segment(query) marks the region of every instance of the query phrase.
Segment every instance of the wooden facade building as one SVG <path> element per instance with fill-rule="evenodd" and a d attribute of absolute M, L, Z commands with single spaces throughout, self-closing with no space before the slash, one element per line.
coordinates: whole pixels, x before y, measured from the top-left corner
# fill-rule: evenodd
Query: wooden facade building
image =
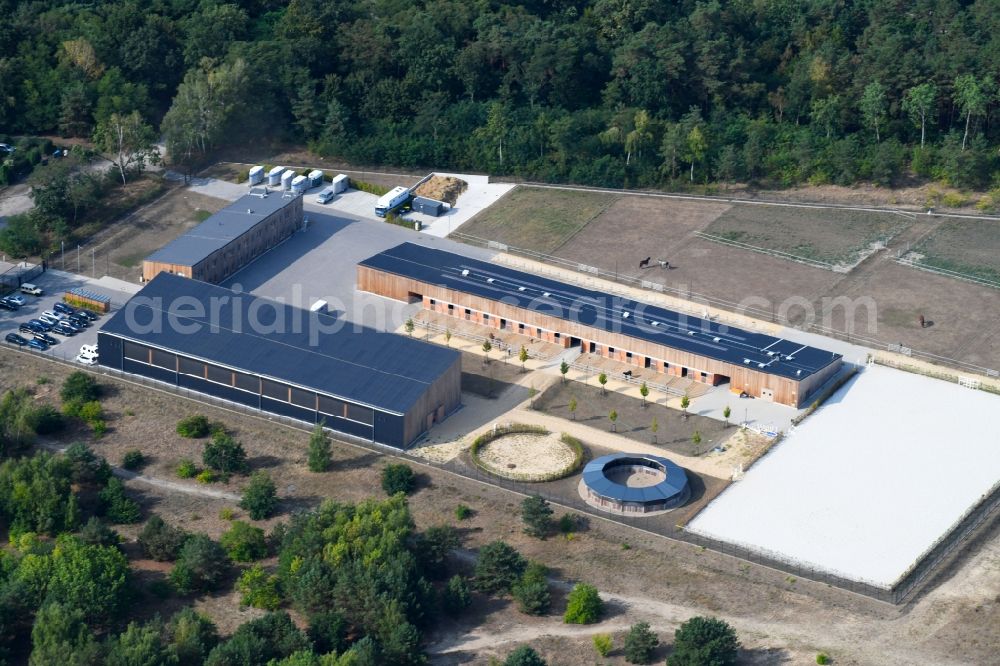
<path fill-rule="evenodd" d="M 219 283 L 285 240 L 303 225 L 303 207 L 302 196 L 257 188 L 144 259 L 142 278 L 145 282 L 164 272 L 215 284 Z"/>
<path fill-rule="evenodd" d="M 406 302 L 420 301 L 426 309 L 503 331 L 508 331 L 611 358 L 627 364 L 714 385 L 727 384 L 732 391 L 796 407 L 801 406 L 841 368 L 841 355 L 765 335 L 721 326 L 710 321 L 596 292 L 440 250 L 405 244 L 362 262 L 357 269 L 357 289 Z"/>

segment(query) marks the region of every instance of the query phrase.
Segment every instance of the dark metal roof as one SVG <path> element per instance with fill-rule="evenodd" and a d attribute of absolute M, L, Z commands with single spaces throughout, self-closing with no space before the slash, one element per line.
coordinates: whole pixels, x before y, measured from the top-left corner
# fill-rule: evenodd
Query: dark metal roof
<path fill-rule="evenodd" d="M 247 194 L 225 208 L 209 217 L 197 226 L 168 243 L 148 257 L 145 261 L 150 261 L 187 266 L 193 266 L 245 233 L 277 211 L 292 203 L 296 196 L 284 196 L 280 191 L 271 191 L 265 196 Z M 264 188 L 253 188 L 262 192 Z"/>
<path fill-rule="evenodd" d="M 167 273 L 156 276 L 102 327 L 102 332 L 292 384 L 390 412 L 405 413 L 433 383 L 459 359 L 459 352 L 409 338 L 366 328 L 344 320 Z"/>
<path fill-rule="evenodd" d="M 478 296 L 536 312 L 737 365 L 745 365 L 760 372 L 801 380 L 821 370 L 841 358 L 839 354 L 767 335 L 748 331 L 614 295 L 596 291 L 453 253 L 408 243 L 404 243 L 367 259 L 360 264 L 390 273 Z"/>
<path fill-rule="evenodd" d="M 664 502 L 671 499 L 684 492 L 688 485 L 688 479 L 685 470 L 668 459 L 659 456 L 642 454 L 610 454 L 595 459 L 586 465 L 583 472 L 584 484 L 594 492 L 604 497 L 623 502 L 635 502 L 639 503 Z M 664 480 L 654 485 L 643 487 L 629 487 L 608 479 L 606 475 L 606 468 L 632 464 L 652 467 L 649 462 L 655 463 L 667 476 Z"/>

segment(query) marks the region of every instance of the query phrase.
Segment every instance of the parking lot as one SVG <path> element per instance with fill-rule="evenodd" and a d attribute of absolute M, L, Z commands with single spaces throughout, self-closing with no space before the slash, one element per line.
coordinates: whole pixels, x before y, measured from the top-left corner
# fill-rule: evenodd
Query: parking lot
<path fill-rule="evenodd" d="M 61 302 L 64 294 L 67 290 L 80 287 L 106 295 L 112 298 L 113 307 L 124 303 L 131 295 L 127 291 L 102 285 L 97 281 L 61 271 L 50 270 L 30 281 L 44 290 L 43 296 L 36 296 L 21 294 L 27 302 L 16 311 L 0 310 L 0 341 L 10 333 L 17 333 L 20 325 L 32 319 L 37 319 L 42 312 L 52 309 L 57 302 Z M 110 313 L 102 316 L 88 328 L 70 337 L 66 337 L 52 332 L 47 334 L 59 341 L 44 352 L 31 350 L 32 353 L 45 354 L 68 360 L 75 359 L 83 345 L 97 345 L 97 330 L 110 318 Z M 30 339 L 29 334 L 20 334 L 23 338 Z M 16 346 L 11 343 L 3 342 L 6 346 Z"/>
<path fill-rule="evenodd" d="M 330 312 L 350 321 L 383 330 L 395 330 L 420 306 L 392 302 L 380 297 L 356 291 L 356 264 L 366 258 L 404 242 L 412 242 L 489 260 L 493 252 L 434 237 L 384 222 L 357 218 L 336 209 L 332 204 L 324 209 L 311 205 L 307 199 L 308 228 L 295 234 L 285 242 L 265 254 L 224 282 L 222 286 L 232 289 L 238 286 L 242 290 L 307 309 L 318 300 L 327 300 Z"/>

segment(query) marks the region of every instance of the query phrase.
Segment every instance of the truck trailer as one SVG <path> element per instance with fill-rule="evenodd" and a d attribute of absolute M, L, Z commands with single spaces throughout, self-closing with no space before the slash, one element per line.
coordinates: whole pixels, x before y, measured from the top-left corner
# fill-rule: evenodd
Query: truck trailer
<path fill-rule="evenodd" d="M 339 174 L 332 179 L 332 185 L 336 194 L 347 190 L 349 185 L 349 181 L 348 177 L 344 174 Z"/>
<path fill-rule="evenodd" d="M 409 189 L 401 186 L 397 186 L 378 199 L 374 210 L 377 217 L 384 217 L 389 213 L 406 203 L 410 197 L 410 193 Z"/>
<path fill-rule="evenodd" d="M 268 173 L 268 185 L 272 187 L 280 186 L 282 174 L 284 173 L 286 167 L 280 166 L 274 166 Z"/>

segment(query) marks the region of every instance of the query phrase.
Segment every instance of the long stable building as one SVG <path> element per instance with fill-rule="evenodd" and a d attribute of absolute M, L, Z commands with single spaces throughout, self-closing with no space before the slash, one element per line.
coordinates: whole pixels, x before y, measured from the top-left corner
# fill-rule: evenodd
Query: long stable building
<path fill-rule="evenodd" d="M 379 443 L 404 449 L 460 405 L 461 366 L 459 352 L 405 337 L 364 328 L 321 314 L 169 274 L 159 274 L 104 325 L 98 334 L 99 364 L 121 371 L 140 375 L 258 409 L 312 423 L 323 421 L 328 428 Z"/>
<path fill-rule="evenodd" d="M 596 353 L 628 364 L 716 385 L 729 382 L 731 390 L 796 407 L 806 404 L 811 395 L 840 369 L 842 359 L 839 354 L 763 334 L 738 329 L 655 306 L 580 287 L 449 252 L 406 243 L 369 258 L 357 265 L 357 286 L 362 290 L 407 302 L 421 301 L 426 309 L 496 328 L 542 339 L 567 347 L 579 345 L 584 352 Z"/>
<path fill-rule="evenodd" d="M 264 188 L 255 188 L 249 193 L 161 248 L 143 261 L 143 281 L 150 281 L 162 271 L 211 283 L 219 283 L 286 239 L 303 225 L 303 203 L 301 195 L 268 190 Z"/>

